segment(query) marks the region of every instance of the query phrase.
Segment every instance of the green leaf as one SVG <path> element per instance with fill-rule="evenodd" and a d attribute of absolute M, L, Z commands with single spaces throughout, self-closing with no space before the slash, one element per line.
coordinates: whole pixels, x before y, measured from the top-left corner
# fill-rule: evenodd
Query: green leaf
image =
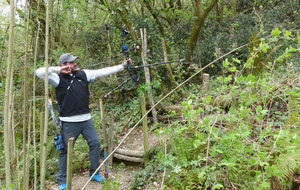
<path fill-rule="evenodd" d="M 232 67 L 231 68 L 230 66 L 229 71 L 233 72 L 237 71 L 236 67 L 234 66 Z"/>
<path fill-rule="evenodd" d="M 288 30 L 285 30 L 284 33 L 284 37 L 288 40 L 292 39 L 291 38 L 292 32 Z"/>
<path fill-rule="evenodd" d="M 212 187 L 213 190 L 222 188 L 225 187 L 221 184 L 217 184 Z"/>
<path fill-rule="evenodd" d="M 241 63 L 241 61 L 240 60 L 236 58 L 232 58 L 233 61 L 237 63 Z"/>
<path fill-rule="evenodd" d="M 201 140 L 197 140 L 199 139 L 195 140 L 193 144 L 194 148 L 198 148 L 202 143 Z"/>
<path fill-rule="evenodd" d="M 270 182 L 263 182 L 260 186 L 261 188 L 266 189 L 271 187 L 271 186 Z"/>
<path fill-rule="evenodd" d="M 281 33 L 281 31 L 277 28 L 273 30 L 272 30 L 271 34 L 275 37 L 278 37 Z"/>
<path fill-rule="evenodd" d="M 267 53 L 268 49 L 270 49 L 270 46 L 268 44 L 264 43 L 261 44 L 261 49 L 263 53 Z"/>

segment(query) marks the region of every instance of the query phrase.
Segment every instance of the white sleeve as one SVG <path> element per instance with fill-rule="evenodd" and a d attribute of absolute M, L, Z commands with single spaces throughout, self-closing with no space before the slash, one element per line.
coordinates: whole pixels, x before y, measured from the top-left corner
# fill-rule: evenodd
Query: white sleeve
<path fill-rule="evenodd" d="M 97 78 L 105 76 L 121 71 L 125 70 L 124 69 L 123 65 L 115 65 L 117 66 L 107 67 L 102 69 L 94 70 L 84 70 L 86 69 L 82 70 L 86 73 L 87 79 L 90 83 L 91 82 L 95 80 Z"/>
<path fill-rule="evenodd" d="M 58 74 L 60 72 L 61 68 L 59 67 L 48 67 L 48 82 L 56 88 L 60 81 Z M 46 67 L 43 67 L 36 69 L 35 73 L 38 78 L 43 79 L 44 79 L 46 71 Z"/>

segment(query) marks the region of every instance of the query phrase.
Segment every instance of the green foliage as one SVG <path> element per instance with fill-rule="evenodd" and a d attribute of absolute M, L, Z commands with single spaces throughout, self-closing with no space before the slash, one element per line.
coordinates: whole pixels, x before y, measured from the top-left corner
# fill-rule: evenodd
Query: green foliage
<path fill-rule="evenodd" d="M 235 186 L 239 188 L 239 180 L 250 188 L 265 189 L 270 187 L 270 178 L 275 177 L 284 185 L 289 182 L 289 178 L 299 165 L 299 159 L 296 151 L 298 142 L 297 129 L 299 125 L 299 94 L 298 77 L 300 58 L 299 54 L 300 34 L 296 29 L 300 22 L 299 3 L 295 0 L 284 1 L 278 0 L 267 1 L 263 0 L 238 0 L 236 14 L 232 8 L 231 1 L 219 1 L 220 19 L 212 12 L 204 24 L 192 63 L 171 64 L 175 78 L 178 83 L 219 56 L 243 44 L 257 40 L 253 47 L 239 50 L 206 70 L 214 78 L 212 92 L 201 99 L 202 93 L 199 84 L 192 83 L 180 89 L 183 96 L 172 95 L 166 104 L 179 103 L 184 106 L 182 111 L 185 121 L 172 123 L 169 127 L 160 130 L 159 133 L 169 135 L 168 155 L 165 155 L 159 147 L 156 159 L 146 167 L 146 173 L 141 171 L 133 186 L 142 188 L 148 183 L 159 182 L 165 168 L 167 169 L 165 187 L 177 189 L 203 187 L 218 189 Z M 115 57 L 120 51 L 120 47 L 124 42 L 130 46 L 134 43 L 131 38 L 123 39 L 117 29 L 112 29 L 109 36 L 103 24 L 120 26 L 127 28 L 129 24 L 139 39 L 139 29 L 146 28 L 148 39 L 148 63 L 163 60 L 161 34 L 155 18 L 149 16 L 149 12 L 141 1 L 126 1 L 124 6 L 117 1 L 106 3 L 102 1 L 68 0 L 66 1 L 54 1 L 51 25 L 51 64 L 56 66 L 59 55 L 65 52 L 70 52 L 80 57 L 78 67 L 95 69 L 120 63 L 121 57 L 110 61 L 110 57 Z M 24 6 L 18 7 L 19 16 L 17 20 L 15 44 L 13 90 L 14 98 L 16 149 L 22 151 L 22 127 L 23 112 L 22 107 L 23 97 L 22 90 L 24 79 L 23 70 L 27 69 L 32 74 L 34 70 L 32 61 L 38 17 L 41 29 L 38 43 L 37 68 L 44 65 L 44 2 L 40 1 L 39 9 L 32 1 L 29 31 L 29 52 L 24 53 Z M 188 51 L 187 45 L 195 16 L 191 1 L 150 1 L 155 13 L 162 24 L 164 36 L 168 46 L 168 60 L 186 58 Z M 117 135 L 124 130 L 123 125 L 132 126 L 140 117 L 140 100 L 136 97 L 147 91 L 147 86 L 141 83 L 138 88 L 130 92 L 114 94 L 106 103 L 107 119 L 108 122 L 111 110 L 115 115 L 115 131 Z M 8 35 L 7 2 L 1 3 L 0 26 L 0 109 L 3 110 Z M 100 118 L 98 103 L 100 97 L 122 81 L 123 77 L 118 78 L 113 76 L 95 82 L 91 86 L 91 102 L 95 124 L 102 142 Z M 57 165 L 58 152 L 53 146 L 54 127 L 49 127 L 47 171 L 47 178 L 54 181 Z M 75 147 L 74 165 L 75 171 L 88 169 L 88 152 L 86 143 L 79 137 Z M 165 69 L 158 66 L 151 84 L 156 97 L 163 95 L 161 88 L 169 87 Z M 37 81 L 37 107 L 43 108 L 43 81 Z M 3 113 L 0 112 L 0 160 L 4 164 L 3 145 Z M 140 51 L 130 54 L 136 65 L 141 65 Z M 23 68 L 25 53 L 28 53 L 29 68 Z M 5 170 L 3 164 L 0 167 L 0 177 L 3 182 Z M 39 153 L 34 156 L 31 148 L 30 165 L 33 165 L 33 156 L 40 160 Z M 111 182 L 108 188 L 118 188 L 117 182 Z M 117 10 L 126 10 L 126 16 L 118 14 Z M 19 167 L 22 171 L 24 160 L 21 156 Z M 33 178 L 33 166 L 30 172 L 31 184 Z M 210 1 L 203 1 L 205 6 Z M 55 94 L 52 88 L 50 95 Z M 170 116 L 177 114 L 171 111 Z M 33 82 L 31 74 L 30 85 Z M 41 141 L 37 137 L 37 144 Z M 112 48 L 110 52 L 109 44 Z M 142 71 L 138 74 L 143 75 Z"/>
<path fill-rule="evenodd" d="M 291 178 L 300 166 L 299 139 L 299 103 L 300 89 L 297 74 L 290 71 L 299 69 L 290 64 L 286 67 L 281 66 L 274 70 L 274 66 L 282 54 L 278 54 L 268 61 L 274 65 L 264 66 L 264 72 L 258 75 L 242 73 L 244 67 L 249 63 L 241 61 L 237 58 L 227 59 L 223 62 L 223 76 L 219 76 L 213 83 L 213 90 L 205 97 L 199 98 L 200 94 L 191 94 L 183 103 L 182 115 L 185 122 L 175 122 L 167 127 L 160 129 L 159 133 L 168 136 L 168 149 L 166 154 L 162 151 L 157 153 L 154 160 L 146 166 L 144 170 L 137 174 L 136 180 L 133 184 L 133 188 L 141 188 L 145 185 L 157 180 L 162 174 L 161 170 L 155 168 L 162 168 L 166 170 L 166 176 L 165 187 L 175 189 L 231 189 L 235 188 L 242 189 L 267 189 L 274 186 L 286 189 L 291 186 Z M 268 52 L 279 43 L 283 44 L 290 40 L 292 34 L 288 32 L 282 33 L 275 29 L 271 38 L 260 40 L 260 45 L 255 47 L 252 52 L 261 51 L 262 55 Z M 300 52 L 298 48 L 291 45 L 288 50 L 282 51 L 286 60 L 293 59 L 294 55 L 286 51 Z M 270 41 L 274 42 L 274 36 L 276 40 L 276 44 L 270 43 Z M 294 37 L 290 44 L 294 44 Z M 285 75 L 289 77 L 279 77 Z M 250 63 L 249 68 L 253 67 Z"/>

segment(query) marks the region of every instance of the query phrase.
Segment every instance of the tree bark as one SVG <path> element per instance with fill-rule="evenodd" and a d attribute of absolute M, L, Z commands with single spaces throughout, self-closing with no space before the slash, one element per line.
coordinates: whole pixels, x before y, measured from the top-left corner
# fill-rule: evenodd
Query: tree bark
<path fill-rule="evenodd" d="M 133 43 L 137 43 L 137 37 L 136 33 L 133 28 L 132 23 L 133 22 L 130 22 L 127 15 L 131 14 L 127 11 L 126 6 L 126 0 L 122 0 L 117 4 L 113 1 L 108 2 L 105 0 L 100 0 L 101 4 L 105 5 L 109 10 L 109 11 L 113 12 L 117 12 L 121 20 L 126 26 L 126 27 L 128 30 L 132 40 L 135 42 Z"/>
<path fill-rule="evenodd" d="M 45 106 L 44 125 L 44 130 L 42 131 L 43 133 L 43 140 L 42 144 L 43 148 L 41 153 L 42 157 L 41 164 L 41 173 L 40 180 L 41 182 L 40 189 L 43 190 L 45 189 L 45 183 L 46 167 L 47 147 L 47 143 L 46 145 L 47 139 L 48 123 L 48 119 L 49 115 L 48 108 L 47 103 L 48 105 L 48 99 L 49 95 L 48 88 L 49 87 L 48 82 L 48 76 L 49 56 L 49 29 L 50 17 L 49 19 L 50 12 L 49 14 L 50 10 L 51 0 L 48 0 L 46 3 L 46 29 L 45 48 L 45 63 L 44 65 L 46 70 L 45 75 L 44 83 L 45 89 L 44 102 Z"/>
<path fill-rule="evenodd" d="M 26 139 L 28 138 L 29 134 L 27 134 L 26 129 L 29 125 L 28 124 L 28 113 L 29 109 L 28 104 L 29 83 L 28 80 L 28 62 L 27 64 L 28 58 L 28 43 L 29 19 L 30 12 L 27 0 L 25 3 L 26 8 L 25 12 L 26 16 L 25 23 L 25 35 L 24 33 L 25 39 L 25 46 L 24 48 L 25 52 L 23 76 L 24 76 L 23 91 L 23 141 L 23 149 L 24 153 L 23 156 L 24 164 L 24 168 L 23 173 L 24 171 L 23 178 L 23 189 L 29 189 L 29 165 L 27 157 L 29 157 L 29 149 L 28 151 L 27 147 Z"/>
<path fill-rule="evenodd" d="M 209 13 L 217 3 L 219 1 L 217 0 L 211 0 L 208 6 L 205 10 L 203 9 L 202 0 L 192 0 L 195 11 L 196 17 L 197 17 L 192 29 L 192 32 L 190 37 L 188 46 L 189 48 L 189 54 L 188 58 L 190 62 L 192 61 L 192 57 L 196 46 L 200 35 L 200 33 L 204 24 L 204 22 L 207 17 Z"/>
<path fill-rule="evenodd" d="M 144 0 L 143 2 L 149 11 L 153 18 L 154 18 L 156 23 L 158 27 L 161 38 L 162 45 L 164 56 L 164 61 L 168 61 L 168 46 L 165 38 L 165 34 L 163 25 L 158 16 L 153 9 L 148 0 Z M 167 71 L 169 80 L 170 80 L 172 86 L 175 87 L 176 85 L 174 77 L 170 64 L 166 64 L 165 67 Z"/>
<path fill-rule="evenodd" d="M 11 151 L 10 147 L 11 141 L 10 134 L 11 136 L 11 127 L 13 126 L 9 126 L 10 121 L 9 120 L 9 115 L 11 114 L 9 110 L 10 99 L 11 85 L 11 81 L 13 70 L 13 65 L 14 59 L 13 61 L 14 45 L 14 38 L 15 16 L 15 9 L 14 0 L 10 0 L 10 20 L 9 37 L 9 41 L 7 66 L 6 79 L 4 109 L 4 141 L 5 163 L 5 177 L 6 185 L 7 189 L 8 187 L 11 183 Z"/>

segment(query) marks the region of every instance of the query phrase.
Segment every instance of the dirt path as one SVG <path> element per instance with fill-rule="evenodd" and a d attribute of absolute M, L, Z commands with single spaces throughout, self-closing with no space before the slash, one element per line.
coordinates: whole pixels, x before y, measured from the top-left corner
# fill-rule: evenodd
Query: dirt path
<path fill-rule="evenodd" d="M 126 190 L 130 189 L 130 183 L 133 181 L 134 177 L 134 171 L 136 171 L 140 170 L 142 166 L 136 165 L 130 165 L 120 164 L 120 161 L 119 163 L 115 163 L 113 164 L 113 168 L 108 172 L 110 172 L 109 179 L 120 188 L 117 188 L 121 190 Z M 141 129 L 137 129 L 139 130 L 132 131 L 134 132 L 129 136 L 128 137 L 121 146 L 121 148 L 132 150 L 133 150 L 143 151 L 143 138 Z M 88 172 L 85 172 L 81 174 L 76 174 L 73 176 L 72 183 L 72 190 L 80 190 L 85 184 L 88 181 L 89 177 Z M 89 190 L 98 190 L 102 189 L 103 185 L 92 181 L 87 185 L 88 186 L 84 189 Z M 158 144 L 158 140 L 151 132 L 149 135 L 149 143 L 150 147 L 156 146 Z M 52 190 L 58 190 L 58 185 L 53 183 L 49 184 L 48 185 L 49 189 Z M 122 136 L 120 136 L 119 139 L 122 139 Z M 103 167 L 101 171 L 105 170 L 104 169 Z"/>
<path fill-rule="evenodd" d="M 109 179 L 119 187 L 118 189 L 122 190 L 126 190 L 130 189 L 130 184 L 131 182 L 134 178 L 133 172 L 139 170 L 140 166 L 127 166 L 120 164 L 117 165 L 116 168 L 111 169 L 110 172 Z M 88 180 L 89 178 L 88 172 L 83 172 L 85 173 L 73 175 L 72 184 L 72 190 L 80 190 L 85 184 Z M 98 190 L 102 189 L 103 185 L 96 182 L 91 181 L 87 186 L 85 189 L 88 190 Z M 48 184 L 52 187 L 48 188 L 51 190 L 58 190 L 58 185 L 56 184 Z"/>

